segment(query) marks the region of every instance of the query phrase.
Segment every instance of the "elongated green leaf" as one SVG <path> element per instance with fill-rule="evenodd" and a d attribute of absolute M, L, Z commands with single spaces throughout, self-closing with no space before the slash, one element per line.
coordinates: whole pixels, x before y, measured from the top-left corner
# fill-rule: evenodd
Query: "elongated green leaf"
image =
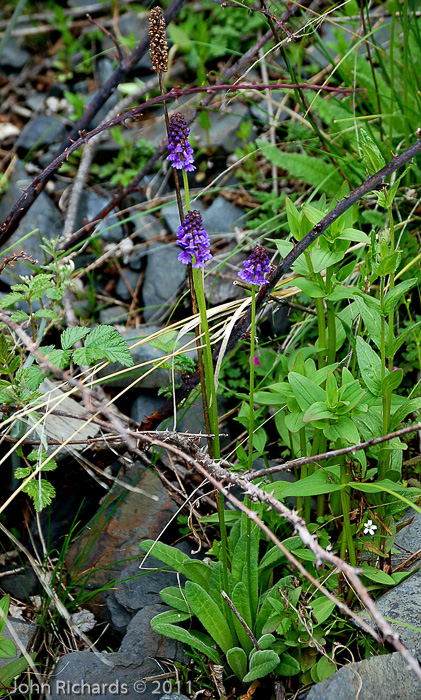
<path fill-rule="evenodd" d="M 225 616 L 221 609 L 203 588 L 194 582 L 186 581 L 185 591 L 188 604 L 203 626 L 222 650 L 225 654 L 232 647 L 236 646 L 236 641 L 233 637 Z"/>
<path fill-rule="evenodd" d="M 160 624 L 154 625 L 154 617 L 151 622 L 152 628 L 158 633 L 186 644 L 204 654 L 215 663 L 220 663 L 220 658 L 218 652 L 212 647 L 196 637 L 191 632 L 173 624 Z"/>
<path fill-rule="evenodd" d="M 185 561 L 183 565 L 185 573 L 188 579 L 195 582 L 204 587 L 207 588 L 212 569 L 209 565 L 202 561 L 190 560 L 192 561 Z"/>
<path fill-rule="evenodd" d="M 370 238 L 364 232 L 358 229 L 350 228 L 346 228 L 336 237 L 343 240 L 348 240 L 358 242 L 370 243 Z"/>
<path fill-rule="evenodd" d="M 287 486 L 282 492 L 282 498 L 289 496 L 310 496 L 333 492 L 341 490 L 345 488 L 346 484 L 338 484 L 333 481 L 324 470 L 321 469 L 313 474 Z"/>
<path fill-rule="evenodd" d="M 368 389 L 376 396 L 380 396 L 381 388 L 382 374 L 380 357 L 376 353 L 359 335 L 356 341 L 356 347 L 358 363 L 362 377 Z"/>
<path fill-rule="evenodd" d="M 294 280 L 294 284 L 306 294 L 312 298 L 321 298 L 325 296 L 325 291 L 317 282 L 301 277 Z"/>
<path fill-rule="evenodd" d="M 384 298 L 382 306 L 382 310 L 385 315 L 390 313 L 397 305 L 405 294 L 417 284 L 417 279 L 411 278 L 400 283 L 393 289 L 387 292 Z"/>
<path fill-rule="evenodd" d="M 303 417 L 303 423 L 309 423 L 314 421 L 318 421 L 326 419 L 332 419 L 333 415 L 331 410 L 327 406 L 326 402 L 316 402 L 307 409 Z"/>
<path fill-rule="evenodd" d="M 187 577 L 184 567 L 184 562 L 192 561 L 189 557 L 179 550 L 160 542 L 156 542 L 153 540 L 145 540 L 139 545 L 142 550 L 147 553 L 151 552 L 151 555 L 160 561 L 172 567 L 177 571 L 186 575 Z"/>
<path fill-rule="evenodd" d="M 176 586 L 171 586 L 173 587 L 168 587 L 160 591 L 160 596 L 163 602 L 175 609 L 182 612 L 189 613 L 188 605 L 183 591 Z"/>
<path fill-rule="evenodd" d="M 2 632 L 3 631 L 8 613 L 10 601 L 10 597 L 9 595 L 5 595 L 0 601 L 0 609 L 2 614 L 0 616 L 0 636 Z"/>
<path fill-rule="evenodd" d="M 361 575 L 365 576 L 370 580 L 380 584 L 385 585 L 394 586 L 395 582 L 393 578 L 384 572 L 372 566 L 368 566 L 362 565 L 363 571 Z"/>
<path fill-rule="evenodd" d="M 250 605 L 250 601 L 247 589 L 245 583 L 240 582 L 235 585 L 232 595 L 232 601 L 235 607 L 251 630 L 253 628 L 252 619 L 252 615 Z M 240 644 L 247 654 L 252 650 L 253 644 L 246 632 L 243 626 L 234 614 L 233 620 L 236 633 Z"/>
<path fill-rule="evenodd" d="M 408 489 L 397 483 L 393 482 L 388 479 L 386 479 L 372 483 L 349 482 L 348 485 L 352 487 L 353 489 L 368 493 L 375 493 L 384 492 L 388 493 L 397 499 L 398 499 L 418 512 L 421 513 L 421 508 L 406 497 L 402 495 L 399 491 L 403 490 L 407 492 L 410 491 L 414 491 L 414 497 L 420 496 L 421 492 L 419 489 Z"/>
<path fill-rule="evenodd" d="M 316 402 L 322 402 L 326 400 L 326 395 L 322 388 L 306 377 L 295 372 L 290 372 L 288 378 L 294 392 L 294 395 L 301 410 L 305 411 Z"/>
<path fill-rule="evenodd" d="M 257 650 L 253 655 L 250 661 L 250 671 L 244 676 L 243 681 L 247 683 L 266 676 L 274 670 L 279 664 L 279 656 L 272 650 Z"/>
<path fill-rule="evenodd" d="M 4 687 L 6 688 L 11 685 L 12 681 L 27 669 L 29 664 L 25 657 L 22 657 L 7 664 L 7 665 L 0 669 L 0 687 Z M 29 654 L 31 659 L 35 659 L 37 653 L 33 652 Z M 1 690 L 0 694 L 2 694 Z"/>
<path fill-rule="evenodd" d="M 229 665 L 232 670 L 238 678 L 242 681 L 247 671 L 247 658 L 246 654 L 242 648 L 238 647 L 234 647 L 227 652 L 226 657 Z"/>
<path fill-rule="evenodd" d="M 276 545 L 266 552 L 266 553 L 261 560 L 259 566 L 259 571 L 262 571 L 266 568 L 271 567 L 275 567 L 281 559 L 285 556 L 279 549 Z M 295 536 L 288 538 L 282 542 L 282 543 L 288 551 L 292 551 L 296 548 L 301 546 L 301 538 L 299 536 Z"/>
<path fill-rule="evenodd" d="M 178 610 L 169 610 L 159 614 L 153 618 L 155 626 L 162 624 L 177 624 L 191 618 L 189 613 L 182 612 Z"/>

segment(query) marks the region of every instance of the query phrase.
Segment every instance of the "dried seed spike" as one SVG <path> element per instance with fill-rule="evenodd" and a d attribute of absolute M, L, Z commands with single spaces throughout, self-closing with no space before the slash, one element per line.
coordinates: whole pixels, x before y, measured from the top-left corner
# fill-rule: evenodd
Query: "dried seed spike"
<path fill-rule="evenodd" d="M 156 7 L 151 10 L 149 17 L 150 54 L 152 66 L 152 70 L 165 72 L 168 70 L 168 49 L 166 37 L 166 26 L 161 7 Z"/>

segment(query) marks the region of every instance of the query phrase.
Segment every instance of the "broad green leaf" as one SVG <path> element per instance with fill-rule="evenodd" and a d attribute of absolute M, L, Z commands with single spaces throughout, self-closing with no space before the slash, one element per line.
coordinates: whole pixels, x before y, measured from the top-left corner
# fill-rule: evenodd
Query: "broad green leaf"
<path fill-rule="evenodd" d="M 241 581 L 235 585 L 232 595 L 232 601 L 235 607 L 243 618 L 250 629 L 253 628 L 252 614 L 250 606 L 250 599 L 247 587 L 244 582 Z M 243 626 L 234 614 L 233 618 L 235 630 L 236 631 L 239 642 L 246 652 L 249 654 L 253 647 L 253 643 L 248 636 Z"/>
<path fill-rule="evenodd" d="M 16 323 L 20 323 L 24 322 L 30 318 L 28 314 L 22 310 L 18 310 L 14 312 L 13 312 L 11 316 L 12 321 Z"/>
<path fill-rule="evenodd" d="M 242 681 L 247 671 L 247 658 L 246 654 L 242 648 L 238 647 L 234 647 L 228 651 L 226 655 L 227 661 L 230 667 L 237 677 Z"/>
<path fill-rule="evenodd" d="M 313 609 L 314 616 L 316 617 L 318 624 L 321 624 L 327 620 L 331 614 L 335 607 L 335 603 L 331 601 L 325 596 L 321 596 L 313 600 L 310 604 Z"/>
<path fill-rule="evenodd" d="M 91 364 L 105 358 L 111 362 L 117 362 L 125 366 L 133 366 L 133 360 L 125 340 L 119 332 L 113 327 L 104 325 L 100 325 L 91 330 L 85 339 L 85 347 L 74 351 L 73 356 L 75 362 L 79 364 Z"/>
<path fill-rule="evenodd" d="M 337 668 L 335 664 L 331 660 L 324 656 L 317 662 L 316 668 L 318 680 L 321 681 L 329 677 L 335 673 Z"/>
<path fill-rule="evenodd" d="M 86 327 L 69 327 L 62 332 L 60 340 L 62 349 L 65 350 L 72 348 L 75 343 L 83 339 L 90 331 L 90 329 Z"/>
<path fill-rule="evenodd" d="M 258 644 L 261 649 L 264 650 L 271 648 L 276 641 L 276 638 L 271 634 L 263 634 L 258 640 Z"/>
<path fill-rule="evenodd" d="M 158 633 L 186 644 L 202 653 L 215 663 L 220 664 L 220 657 L 217 651 L 212 647 L 196 637 L 191 632 L 173 624 L 160 624 L 154 625 L 154 617 L 151 621 L 152 628 Z"/>
<path fill-rule="evenodd" d="M 254 401 L 258 404 L 264 406 L 278 406 L 285 405 L 286 401 L 285 397 L 281 394 L 278 394 L 274 392 L 262 391 L 258 391 L 254 393 Z"/>
<path fill-rule="evenodd" d="M 294 280 L 294 285 L 303 291 L 308 296 L 312 298 L 320 298 L 325 297 L 325 291 L 317 282 L 301 277 Z"/>
<path fill-rule="evenodd" d="M 43 319 L 41 318 L 56 320 L 60 318 L 58 314 L 51 309 L 40 309 L 34 313 L 34 318 L 39 319 Z"/>
<path fill-rule="evenodd" d="M 11 640 L 7 639 L 0 639 L 0 658 L 12 658 L 17 655 L 17 651 L 15 645 Z"/>
<path fill-rule="evenodd" d="M 346 484 L 336 484 L 323 469 L 318 469 L 315 473 L 287 486 L 282 492 L 282 498 L 290 496 L 303 496 L 303 497 L 333 492 L 341 490 L 345 488 Z"/>
<path fill-rule="evenodd" d="M 390 274 L 396 270 L 398 266 L 400 258 L 400 251 L 395 251 L 382 259 L 377 269 L 377 274 L 382 277 L 384 277 Z"/>
<path fill-rule="evenodd" d="M 365 566 L 363 563 L 362 568 L 362 575 L 366 577 L 370 580 L 383 585 L 394 586 L 395 582 L 391 576 L 380 570 L 372 566 Z"/>
<path fill-rule="evenodd" d="M 209 565 L 202 561 L 191 560 L 189 561 L 185 561 L 183 565 L 185 574 L 189 580 L 193 581 L 206 588 L 207 588 L 212 570 Z"/>
<path fill-rule="evenodd" d="M 344 255 L 344 251 L 324 250 L 319 248 L 315 248 L 312 252 L 311 256 L 313 267 L 314 272 L 318 273 L 336 264 L 343 259 Z"/>
<path fill-rule="evenodd" d="M 295 433 L 299 431 L 304 426 L 303 421 L 304 412 L 296 412 L 298 413 L 293 413 L 285 415 L 285 424 L 290 432 Z"/>
<path fill-rule="evenodd" d="M 334 414 L 332 412 L 327 406 L 326 402 L 316 402 L 308 408 L 303 417 L 303 423 L 309 423 L 315 421 L 325 420 L 332 419 Z"/>
<path fill-rule="evenodd" d="M 288 378 L 294 392 L 294 395 L 301 410 L 305 411 L 316 402 L 322 402 L 326 400 L 326 395 L 322 388 L 306 377 L 295 372 L 290 372 Z"/>
<path fill-rule="evenodd" d="M 276 675 L 289 677 L 300 673 L 300 665 L 298 661 L 288 653 L 284 652 L 280 658 L 280 662 L 277 666 L 275 670 Z"/>
<path fill-rule="evenodd" d="M 350 228 L 346 228 L 336 237 L 343 240 L 349 240 L 355 242 L 359 242 L 370 243 L 370 237 L 362 231 L 358 229 Z M 355 268 L 355 263 L 353 263 L 353 264 Z"/>
<path fill-rule="evenodd" d="M 268 550 L 261 560 L 259 566 L 259 571 L 262 571 L 266 568 L 271 567 L 275 567 L 279 562 L 285 555 L 279 549 L 275 544 L 271 549 Z M 294 551 L 294 549 L 300 547 L 302 542 L 300 536 L 294 536 L 282 541 L 282 543 L 288 551 Z"/>
<path fill-rule="evenodd" d="M 225 616 L 221 609 L 210 596 L 202 587 L 195 583 L 187 581 L 185 587 L 185 592 L 187 601 L 194 615 L 196 615 L 203 626 L 226 655 L 228 650 L 236 645 L 236 641 L 233 637 Z"/>
<path fill-rule="evenodd" d="M 357 444 L 359 441 L 359 433 L 353 420 L 349 417 L 345 415 L 341 415 L 336 421 L 326 428 L 323 429 L 324 435 L 330 440 L 334 442 L 338 439 L 343 439 L 352 444 Z"/>
<path fill-rule="evenodd" d="M 381 367 L 381 359 L 371 347 L 371 346 L 358 335 L 356 342 L 356 347 L 358 363 L 363 380 L 368 388 L 375 396 L 379 396 L 381 391 L 382 372 Z"/>
<path fill-rule="evenodd" d="M 417 284 L 417 279 L 411 278 L 400 283 L 393 289 L 387 292 L 383 300 L 382 306 L 382 310 L 385 315 L 389 314 L 398 304 L 403 296 L 411 289 Z"/>
<path fill-rule="evenodd" d="M 250 661 L 250 671 L 243 677 L 243 682 L 248 683 L 259 678 L 262 678 L 270 674 L 279 664 L 279 657 L 273 650 L 257 650 L 253 655 Z"/>

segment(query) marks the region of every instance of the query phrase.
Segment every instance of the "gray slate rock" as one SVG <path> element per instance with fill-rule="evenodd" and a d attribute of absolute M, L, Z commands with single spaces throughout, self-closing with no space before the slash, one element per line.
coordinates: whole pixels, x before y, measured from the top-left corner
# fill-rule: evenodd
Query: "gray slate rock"
<path fill-rule="evenodd" d="M 61 657 L 56 666 L 49 685 L 51 690 L 47 695 L 48 700 L 78 700 L 82 697 L 94 697 L 98 700 L 115 700 L 120 697 L 129 700 L 156 700 L 157 694 L 165 681 L 163 679 L 145 682 L 141 679 L 162 674 L 161 666 L 155 661 L 151 659 L 143 661 L 135 655 L 122 652 L 104 654 L 107 664 L 90 651 L 68 653 Z"/>
<path fill-rule="evenodd" d="M 0 56 L 0 70 L 5 68 L 18 71 L 22 69 L 30 57 L 30 53 L 23 48 L 19 39 L 15 37 L 10 37 L 4 47 Z"/>
<path fill-rule="evenodd" d="M 136 654 L 140 660 L 144 661 L 149 658 L 154 657 L 163 657 L 186 663 L 188 659 L 183 653 L 183 645 L 175 640 L 163 636 L 154 631 L 151 627 L 151 621 L 153 617 L 169 609 L 168 607 L 160 604 L 155 604 L 146 606 L 136 614 L 129 624 L 125 637 L 124 637 L 119 651 L 129 654 Z"/>
<path fill-rule="evenodd" d="M 421 684 L 413 672 L 407 670 L 406 664 L 398 652 L 392 654 L 374 657 L 356 663 L 352 663 L 342 668 L 330 677 L 312 687 L 307 696 L 307 700 L 366 700 L 377 700 L 381 698 L 393 700 L 419 700 L 421 693 Z"/>
<path fill-rule="evenodd" d="M 124 301 L 131 301 L 136 290 L 139 279 L 139 275 L 140 273 L 130 269 L 131 268 L 124 268 L 124 278 L 122 275 L 119 279 L 116 288 L 116 295 Z M 128 286 L 129 284 L 131 288 L 131 291 Z"/>
<path fill-rule="evenodd" d="M 38 149 L 53 143 L 58 143 L 62 141 L 66 133 L 66 127 L 59 118 L 44 115 L 40 115 L 26 124 L 19 137 L 17 144 L 18 150 L 26 152 L 34 148 Z"/>
<path fill-rule="evenodd" d="M 146 269 L 142 289 L 143 303 L 144 309 L 143 314 L 146 322 L 152 319 L 156 322 L 161 321 L 169 314 L 178 292 L 186 277 L 186 266 L 179 263 L 177 259 L 180 251 L 175 245 L 163 244 L 152 244 L 148 253 Z"/>
<path fill-rule="evenodd" d="M 164 398 L 158 396 L 142 392 L 134 401 L 131 410 L 131 418 L 137 422 L 141 423 L 145 417 L 147 417 L 162 405 Z"/>
<path fill-rule="evenodd" d="M 111 624 L 114 630 L 120 633 L 124 633 L 131 621 L 138 612 L 149 606 L 163 605 L 159 593 L 164 588 L 177 585 L 177 574 L 166 571 L 154 570 L 162 568 L 163 564 L 152 556 L 146 559 L 142 569 L 138 569 L 144 557 L 139 547 L 141 557 L 124 568 L 117 580 L 115 586 L 107 597 L 107 604 Z M 146 538 L 147 532 L 144 536 L 139 538 L 138 542 Z M 129 651 L 126 644 L 124 651 Z"/>
<path fill-rule="evenodd" d="M 248 106 L 240 102 L 236 102 L 235 104 L 209 112 L 209 116 L 211 124 L 208 135 L 204 129 L 200 127 L 199 123 L 196 120 L 191 127 L 191 134 L 196 140 L 196 142 L 199 146 L 206 147 L 209 137 L 209 143 L 214 147 L 220 147 L 227 153 L 232 153 L 236 147 L 240 147 L 242 143 L 236 133 L 240 126 L 242 121 L 248 113 Z"/>
<path fill-rule="evenodd" d="M 100 324 L 108 325 L 112 325 L 125 324 L 127 317 L 127 312 L 125 308 L 117 305 L 113 305 L 103 309 L 99 313 L 99 320 Z"/>
<path fill-rule="evenodd" d="M 62 218 L 61 213 L 43 190 L 37 198 L 27 213 L 23 218 L 18 228 L 9 240 L 5 243 L 5 247 L 12 247 L 17 252 L 24 251 L 34 259 L 43 259 L 39 245 L 40 241 L 39 233 L 35 233 L 22 242 L 21 238 L 33 230 L 38 228 L 43 236 L 50 239 L 56 236 L 60 231 L 59 224 Z M 0 223 L 4 220 L 9 213 L 12 207 L 22 194 L 22 189 L 26 189 L 33 179 L 27 174 L 21 161 L 17 161 L 9 182 L 9 188 L 0 201 Z M 2 274 L 2 282 L 9 284 L 19 282 L 19 275 L 26 275 L 31 274 L 30 269 L 22 261 L 17 261 L 13 267 L 8 266 Z"/>
<path fill-rule="evenodd" d="M 21 643 L 24 648 L 27 649 L 30 641 L 36 629 L 36 625 L 25 621 L 9 617 L 8 618 L 8 623 L 10 624 Z M 18 652 L 16 656 L 12 658 L 0 658 L 0 669 L 15 660 L 21 657 L 21 653 L 19 649 L 17 649 Z M 9 628 L 6 623 L 1 634 L 2 638 L 10 640 L 16 644 L 13 636 Z"/>
<path fill-rule="evenodd" d="M 82 227 L 84 220 L 91 220 L 109 203 L 108 199 L 92 191 L 85 191 L 80 198 L 76 220 L 76 229 Z M 120 242 L 124 236 L 124 232 L 123 228 L 116 218 L 114 217 L 108 221 L 106 219 L 98 224 L 95 228 L 95 232 L 101 232 L 101 239 L 107 242 Z M 113 213 L 117 210 L 113 210 Z"/>

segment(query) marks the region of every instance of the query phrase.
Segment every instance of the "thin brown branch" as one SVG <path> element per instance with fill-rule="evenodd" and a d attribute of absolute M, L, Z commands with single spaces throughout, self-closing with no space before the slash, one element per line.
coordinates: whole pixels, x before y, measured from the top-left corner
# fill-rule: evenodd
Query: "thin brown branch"
<path fill-rule="evenodd" d="M 260 650 L 259 644 L 256 638 L 244 619 L 229 597 L 225 591 L 221 590 L 221 595 L 235 615 L 244 629 L 246 633 L 252 642 L 255 649 Z"/>
<path fill-rule="evenodd" d="M 283 463 L 263 470 L 249 472 L 243 475 L 246 480 L 251 480 L 290 469 L 300 467 L 306 464 L 315 463 L 344 455 L 353 454 L 360 450 L 368 448 L 375 445 L 380 444 L 399 437 L 421 430 L 421 422 L 414 425 L 409 426 L 380 437 L 370 439 L 352 446 L 330 451 L 313 456 L 300 458 Z"/>
<path fill-rule="evenodd" d="M 341 610 L 356 621 L 359 627 L 363 627 L 376 641 L 380 641 L 379 634 L 343 602 L 337 598 L 308 572 L 304 567 L 272 532 L 269 528 L 259 517 L 256 512 L 252 511 L 221 484 L 225 481 L 241 487 L 252 499 L 264 503 L 282 516 L 292 525 L 304 544 L 315 556 L 315 566 L 320 567 L 324 561 L 341 571 L 356 591 L 363 604 L 374 620 L 382 638 L 394 646 L 421 681 L 421 668 L 417 660 L 413 657 L 386 620 L 382 616 L 358 575 L 362 571 L 353 567 L 335 555 L 323 549 L 312 534 L 308 531 L 305 521 L 273 496 L 234 473 L 226 470 L 203 453 L 194 444 L 189 443 L 186 451 L 185 441 L 182 448 L 171 444 L 141 436 L 141 441 L 169 450 L 183 459 L 200 473 L 240 510 L 245 513 L 280 550 L 297 570 Z"/>

